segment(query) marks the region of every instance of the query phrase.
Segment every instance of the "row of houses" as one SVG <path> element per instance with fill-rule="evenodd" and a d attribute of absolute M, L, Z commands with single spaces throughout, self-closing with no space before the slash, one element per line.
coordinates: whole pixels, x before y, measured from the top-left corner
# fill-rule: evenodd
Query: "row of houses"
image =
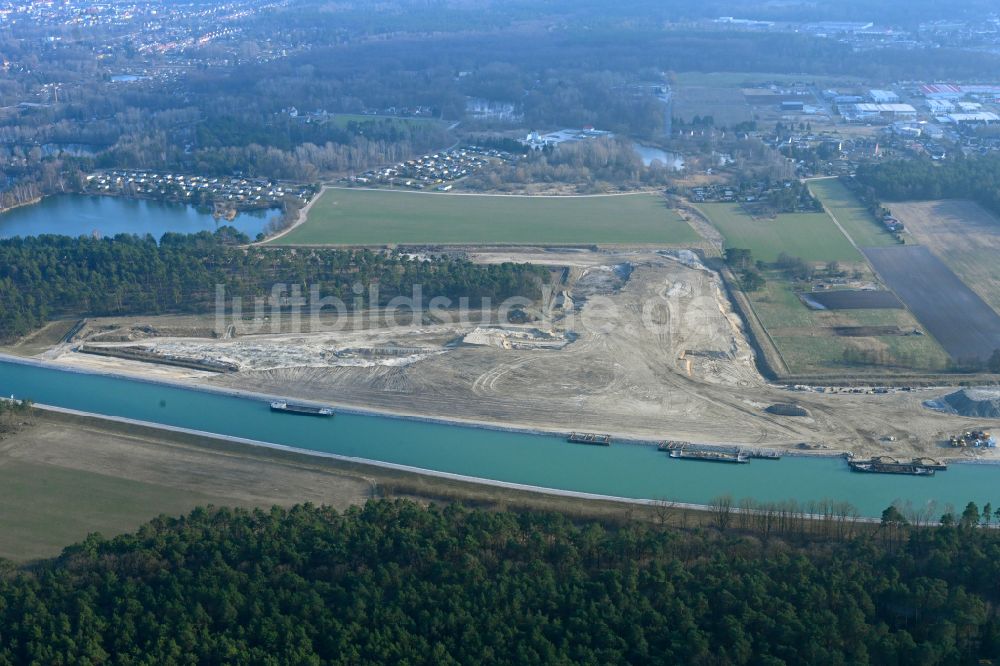
<path fill-rule="evenodd" d="M 508 161 L 514 158 L 507 152 L 471 146 L 464 148 L 451 150 L 427 155 L 390 166 L 367 171 L 357 176 L 341 179 L 345 183 L 364 185 L 393 185 L 421 189 L 435 187 L 442 192 L 451 190 L 454 182 L 477 172 L 487 165 L 492 158 Z"/>
<path fill-rule="evenodd" d="M 293 197 L 305 202 L 312 196 L 311 189 L 302 186 L 291 187 L 266 179 L 252 179 L 237 177 L 214 177 L 156 172 L 141 170 L 114 170 L 87 175 L 84 190 L 90 193 L 131 196 L 169 200 L 185 201 L 198 204 L 223 204 L 236 209 L 278 207 L 288 197 Z"/>

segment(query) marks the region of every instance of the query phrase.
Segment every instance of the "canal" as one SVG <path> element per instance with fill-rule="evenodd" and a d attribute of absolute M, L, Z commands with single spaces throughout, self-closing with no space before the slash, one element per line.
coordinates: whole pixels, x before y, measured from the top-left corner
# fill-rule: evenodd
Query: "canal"
<path fill-rule="evenodd" d="M 673 460 L 649 446 L 616 444 L 608 448 L 571 444 L 556 437 L 438 424 L 371 415 L 339 414 L 331 420 L 272 413 L 262 400 L 109 376 L 89 374 L 0 360 L 0 395 L 27 398 L 43 404 L 250 439 L 300 448 L 481 478 L 565 490 L 631 498 L 658 499 L 703 504 L 722 494 L 767 501 L 794 499 L 803 502 L 828 499 L 850 501 L 866 515 L 876 516 L 895 499 L 921 505 L 936 500 L 942 513 L 948 503 L 960 511 L 968 501 L 1000 503 L 1000 466 L 959 464 L 931 478 L 851 473 L 841 458 L 786 457 L 779 461 L 754 460 L 748 466 Z"/>
<path fill-rule="evenodd" d="M 150 234 L 158 240 L 165 232 L 194 233 L 206 230 L 213 231 L 223 225 L 235 226 L 252 239 L 265 228 L 270 221 L 282 213 L 277 209 L 240 213 L 233 221 L 217 220 L 209 213 L 201 211 L 190 205 L 115 197 L 66 194 L 48 197 L 36 204 L 16 208 L 0 215 L 0 238 L 35 236 L 43 234 L 57 234 L 75 237 L 85 235 L 113 236 L 122 233 L 141 235 Z"/>

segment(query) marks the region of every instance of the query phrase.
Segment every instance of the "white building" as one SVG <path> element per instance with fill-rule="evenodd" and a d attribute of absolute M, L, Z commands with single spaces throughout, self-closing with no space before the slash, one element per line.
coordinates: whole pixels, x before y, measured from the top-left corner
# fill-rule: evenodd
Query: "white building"
<path fill-rule="evenodd" d="M 940 121 L 956 125 L 988 125 L 1000 122 L 1000 116 L 993 112 L 978 112 L 974 113 L 956 113 L 948 114 L 938 120 Z"/>
<path fill-rule="evenodd" d="M 915 120 L 917 116 L 916 109 L 910 104 L 887 104 L 861 103 L 845 109 L 845 117 L 853 121 L 879 120 L 892 121 L 902 121 Z"/>
<path fill-rule="evenodd" d="M 898 103 L 900 100 L 899 96 L 894 92 L 887 90 L 882 90 L 874 89 L 869 91 L 869 97 L 874 103 L 881 104 L 889 104 Z"/>

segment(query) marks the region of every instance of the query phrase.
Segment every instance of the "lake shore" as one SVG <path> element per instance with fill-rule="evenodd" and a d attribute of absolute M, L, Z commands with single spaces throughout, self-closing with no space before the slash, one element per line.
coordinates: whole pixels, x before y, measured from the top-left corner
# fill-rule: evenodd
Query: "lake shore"
<path fill-rule="evenodd" d="M 17 209 L 29 207 L 37 204 L 43 201 L 46 197 L 46 195 L 42 195 L 28 201 L 3 208 L 0 208 L 0 216 L 6 213 Z"/>

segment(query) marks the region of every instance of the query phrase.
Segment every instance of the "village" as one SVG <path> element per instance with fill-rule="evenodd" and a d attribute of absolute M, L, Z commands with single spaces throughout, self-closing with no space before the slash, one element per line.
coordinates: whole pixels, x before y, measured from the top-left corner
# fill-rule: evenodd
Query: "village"
<path fill-rule="evenodd" d="M 474 146 L 468 146 L 463 148 L 434 153 L 386 167 L 367 171 L 357 176 L 341 178 L 340 182 L 348 184 L 365 185 L 382 185 L 401 186 L 419 190 L 435 187 L 439 191 L 446 192 L 452 190 L 454 182 L 473 174 L 490 164 L 491 160 L 512 161 L 516 158 L 508 152 Z"/>
<path fill-rule="evenodd" d="M 85 177 L 84 193 L 182 202 L 213 208 L 213 212 L 230 217 L 243 210 L 281 208 L 290 199 L 300 206 L 310 200 L 314 193 L 310 186 L 282 184 L 265 178 L 221 177 L 212 177 L 155 172 L 143 170 L 114 170 L 105 172 L 96 172 Z"/>

